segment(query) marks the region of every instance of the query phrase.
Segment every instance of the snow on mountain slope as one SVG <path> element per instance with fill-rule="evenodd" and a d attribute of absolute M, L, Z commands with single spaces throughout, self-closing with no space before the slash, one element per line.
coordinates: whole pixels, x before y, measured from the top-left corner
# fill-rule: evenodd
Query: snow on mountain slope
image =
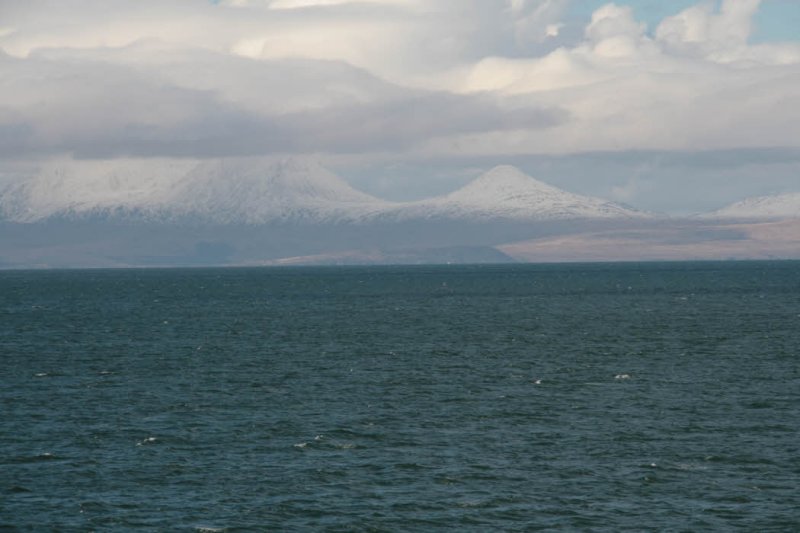
<path fill-rule="evenodd" d="M 282 159 L 255 157 L 244 157 L 196 162 L 166 161 L 64 162 L 46 165 L 36 176 L 0 192 L 0 215 L 15 222 L 32 222 L 54 217 L 68 218 L 109 217 L 143 221 L 175 221 L 184 220 L 223 224 L 260 224 L 279 221 L 299 221 L 311 223 L 393 221 L 429 219 L 482 220 L 560 220 L 586 218 L 644 218 L 649 214 L 604 200 L 570 193 L 538 181 L 509 166 L 496 167 L 459 190 L 444 196 L 410 203 L 394 203 L 381 200 L 357 190 L 313 160 L 294 158 Z"/>
<path fill-rule="evenodd" d="M 219 223 L 239 223 L 254 224 L 284 220 L 300 220 L 325 222 L 357 220 L 383 208 L 387 203 L 352 188 L 343 180 L 315 162 L 301 159 L 235 158 L 199 162 L 118 161 L 114 162 L 64 162 L 47 165 L 33 178 L 9 187 L 0 193 L 0 212 L 8 219 L 19 222 L 32 222 L 53 217 L 78 218 L 90 216 L 111 216 L 143 220 L 174 220 L 184 218 Z"/>
<path fill-rule="evenodd" d="M 362 219 L 384 208 L 388 203 L 353 188 L 343 180 L 314 161 L 299 159 L 270 160 L 258 158 L 237 158 L 203 162 L 182 177 L 176 188 L 176 196 L 181 202 L 172 207 L 177 213 L 220 223 L 239 223 L 256 224 L 279 220 L 310 221 L 354 221 Z"/>
<path fill-rule="evenodd" d="M 61 160 L 45 163 L 32 178 L 7 185 L 0 193 L 0 212 L 5 218 L 18 222 L 33 222 L 53 217 L 73 218 L 91 215 L 121 215 L 135 213 L 153 215 L 169 203 L 173 195 L 172 186 L 176 178 L 189 169 L 192 164 L 185 162 L 150 160 L 85 161 Z"/>
<path fill-rule="evenodd" d="M 650 217 L 647 213 L 597 198 L 573 194 L 537 180 L 525 174 L 514 166 L 497 166 L 460 189 L 444 196 L 420 201 L 399 208 L 396 215 L 402 218 L 506 219 L 527 220 L 559 220 L 583 218 L 637 218 Z"/>
<path fill-rule="evenodd" d="M 800 218 L 800 192 L 796 193 L 787 193 L 771 196 L 753 197 L 730 205 L 723 208 L 700 216 L 700 218 L 725 219 L 779 219 Z"/>

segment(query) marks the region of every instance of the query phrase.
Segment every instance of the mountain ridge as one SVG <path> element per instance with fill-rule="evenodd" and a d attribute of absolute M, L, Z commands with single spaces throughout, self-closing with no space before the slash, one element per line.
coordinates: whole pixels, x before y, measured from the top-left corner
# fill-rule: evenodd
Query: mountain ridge
<path fill-rule="evenodd" d="M 509 165 L 498 165 L 459 189 L 443 196 L 422 200 L 409 205 L 409 213 L 428 218 L 463 218 L 526 220 L 561 220 L 587 218 L 642 218 L 651 216 L 650 214 L 602 199 L 568 192 L 538 180 Z"/>
<path fill-rule="evenodd" d="M 764 220 L 792 219 L 800 218 L 800 192 L 791 192 L 774 195 L 752 197 L 730 204 L 720 209 L 700 215 L 700 218 L 715 219 L 741 219 Z"/>
<path fill-rule="evenodd" d="M 179 196 L 189 202 L 186 214 L 221 223 L 261 224 L 273 221 L 310 221 L 335 222 L 360 220 L 384 208 L 389 203 L 352 188 L 348 183 L 315 161 L 295 159 L 282 159 L 275 162 L 264 160 L 223 159 L 200 163 L 182 178 L 179 185 Z"/>
<path fill-rule="evenodd" d="M 82 173 L 81 166 L 47 167 L 34 178 L 0 192 L 0 211 L 9 221 L 32 222 L 56 218 L 71 219 L 102 217 L 165 222 L 185 220 L 197 220 L 218 224 L 266 224 L 274 222 L 339 223 L 362 223 L 441 219 L 456 220 L 494 220 L 533 221 L 581 219 L 629 219 L 650 218 L 651 214 L 602 199 L 571 193 L 535 179 L 509 165 L 496 166 L 450 194 L 411 202 L 390 202 L 357 190 L 313 159 L 249 157 L 207 160 L 195 164 L 160 168 L 157 174 L 132 165 L 97 165 Z"/>

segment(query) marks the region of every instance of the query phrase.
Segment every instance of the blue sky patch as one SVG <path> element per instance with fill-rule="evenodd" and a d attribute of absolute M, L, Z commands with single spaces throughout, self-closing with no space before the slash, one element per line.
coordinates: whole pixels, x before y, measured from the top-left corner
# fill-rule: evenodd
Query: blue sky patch
<path fill-rule="evenodd" d="M 800 0 L 764 0 L 754 20 L 754 27 L 751 42 L 765 42 L 800 41 Z M 626 5 L 633 8 L 636 19 L 645 22 L 648 27 L 648 32 L 653 32 L 658 23 L 666 17 L 676 14 L 689 7 L 703 3 L 703 0 L 671 0 L 667 2 L 663 0 L 625 0 L 614 2 L 618 5 Z M 573 0 L 570 7 L 570 18 L 588 20 L 595 10 L 611 2 L 607 0 Z M 706 0 L 712 2 L 718 9 L 720 0 Z"/>

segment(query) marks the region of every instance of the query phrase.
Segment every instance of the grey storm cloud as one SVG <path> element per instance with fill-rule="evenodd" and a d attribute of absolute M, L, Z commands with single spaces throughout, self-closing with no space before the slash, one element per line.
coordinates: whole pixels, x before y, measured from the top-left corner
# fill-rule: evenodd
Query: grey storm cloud
<path fill-rule="evenodd" d="M 567 120 L 567 113 L 556 107 L 505 108 L 486 95 L 460 95 L 398 87 L 375 79 L 357 69 L 332 66 L 329 61 L 249 61 L 250 74 L 264 89 L 259 97 L 271 101 L 257 110 L 222 97 L 219 91 L 158 83 L 166 77 L 155 71 L 136 69 L 101 61 L 79 60 L 72 56 L 67 63 L 46 58 L 4 59 L 19 69 L 16 78 L 22 85 L 33 71 L 44 84 L 33 91 L 10 92 L 4 100 L 5 113 L 0 116 L 0 138 L 6 138 L 1 150 L 4 155 L 40 154 L 50 152 L 72 152 L 77 157 L 152 156 L 207 157 L 293 152 L 361 152 L 402 150 L 437 137 L 507 129 L 538 129 L 557 125 Z M 339 88 L 358 85 L 364 95 L 357 99 L 325 95 L 328 86 L 338 84 Z M 310 109 L 280 100 L 290 100 L 301 87 L 306 89 L 305 101 L 312 100 L 317 90 L 320 103 Z M 313 84 L 320 76 L 311 73 L 324 72 L 325 83 Z"/>

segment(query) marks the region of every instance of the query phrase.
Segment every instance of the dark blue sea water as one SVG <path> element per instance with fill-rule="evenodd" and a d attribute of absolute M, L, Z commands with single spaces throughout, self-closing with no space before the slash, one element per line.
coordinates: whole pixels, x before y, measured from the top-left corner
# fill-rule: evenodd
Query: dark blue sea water
<path fill-rule="evenodd" d="M 125 530 L 522 531 L 554 529 L 590 531 L 799 531 L 800 520 L 800 262 L 664 264 L 74 271 L 0 271 L 0 527 L 24 530 Z"/>

